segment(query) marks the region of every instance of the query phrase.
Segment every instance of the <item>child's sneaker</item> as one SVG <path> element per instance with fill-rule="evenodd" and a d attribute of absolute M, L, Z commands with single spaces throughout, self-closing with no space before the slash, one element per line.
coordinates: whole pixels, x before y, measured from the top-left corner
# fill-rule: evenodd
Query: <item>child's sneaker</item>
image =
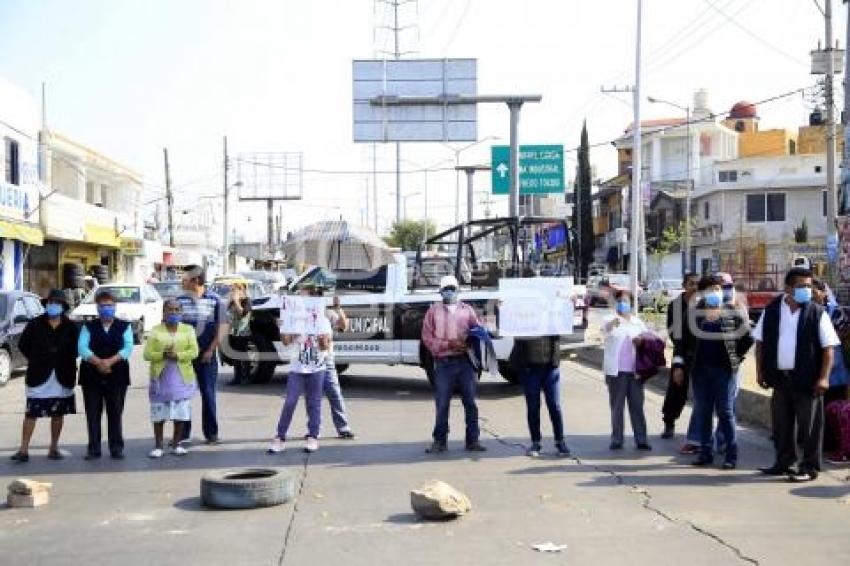
<path fill-rule="evenodd" d="M 154 459 L 158 459 L 163 457 L 163 450 L 160 448 L 155 448 L 149 453 L 149 457 Z"/>
<path fill-rule="evenodd" d="M 316 452 L 319 448 L 318 441 L 316 438 L 308 436 L 306 440 L 305 446 L 304 448 L 305 452 L 310 453 Z"/>
<path fill-rule="evenodd" d="M 267 452 L 270 454 L 275 454 L 280 453 L 284 451 L 285 445 L 284 440 L 278 437 L 275 437 L 268 447 Z"/>
<path fill-rule="evenodd" d="M 176 456 L 184 456 L 188 454 L 188 450 L 183 446 L 179 445 L 172 450 L 172 454 Z"/>
<path fill-rule="evenodd" d="M 536 458 L 540 456 L 541 448 L 541 443 L 532 443 L 531 447 L 526 452 L 527 456 L 532 458 Z"/>

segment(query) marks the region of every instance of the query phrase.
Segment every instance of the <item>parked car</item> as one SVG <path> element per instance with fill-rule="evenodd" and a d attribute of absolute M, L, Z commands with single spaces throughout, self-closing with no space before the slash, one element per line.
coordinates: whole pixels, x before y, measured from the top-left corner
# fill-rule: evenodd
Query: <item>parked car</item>
<path fill-rule="evenodd" d="M 95 299 L 98 293 L 108 289 L 116 298 L 116 317 L 131 323 L 135 344 L 141 344 L 143 336 L 161 322 L 163 299 L 151 284 L 136 285 L 130 284 L 105 284 L 85 297 L 80 306 L 73 310 L 70 317 L 75 322 L 82 323 L 97 318 L 97 311 Z"/>
<path fill-rule="evenodd" d="M 239 273 L 246 279 L 256 281 L 261 283 L 265 288 L 266 292 L 271 293 L 279 293 L 287 287 L 289 281 L 284 273 L 280 271 L 251 270 L 253 271 L 246 271 Z"/>
<path fill-rule="evenodd" d="M 682 293 L 683 289 L 681 281 L 677 279 L 657 279 L 649 282 L 646 289 L 639 294 L 638 299 L 638 305 L 641 310 L 651 308 L 657 310 L 661 310 L 666 309 L 667 305 Z"/>
<path fill-rule="evenodd" d="M 608 273 L 604 275 L 591 277 L 587 285 L 588 295 L 588 299 L 590 306 L 601 305 L 608 305 L 613 298 L 613 294 L 619 290 L 628 290 L 630 287 L 629 275 L 624 273 Z M 638 290 L 638 297 L 641 293 L 640 287 Z"/>
<path fill-rule="evenodd" d="M 182 286 L 182 282 L 178 280 L 171 280 L 159 282 L 151 283 L 151 285 L 159 294 L 164 300 L 179 297 L 185 294 Z"/>
<path fill-rule="evenodd" d="M 267 296 L 271 293 L 261 282 L 243 277 L 239 276 L 223 276 L 215 278 L 208 288 L 212 292 L 223 298 L 228 297 L 234 284 L 239 283 L 245 285 L 249 297 L 252 301 Z"/>
<path fill-rule="evenodd" d="M 19 348 L 19 340 L 24 328 L 29 321 L 43 313 L 43 308 L 39 297 L 31 293 L 16 291 L 0 291 L 0 387 L 8 382 L 13 372 L 26 368 L 27 362 Z"/>

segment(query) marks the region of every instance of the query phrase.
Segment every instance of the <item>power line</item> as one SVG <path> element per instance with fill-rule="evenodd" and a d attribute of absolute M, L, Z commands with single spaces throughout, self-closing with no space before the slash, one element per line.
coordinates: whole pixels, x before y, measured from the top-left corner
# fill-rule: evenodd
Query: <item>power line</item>
<path fill-rule="evenodd" d="M 768 48 L 794 62 L 804 67 L 808 67 L 808 63 L 801 60 L 778 47 L 770 43 L 763 38 L 748 29 L 735 19 L 724 12 L 710 0 L 702 0 L 730 23 L 749 36 Z"/>

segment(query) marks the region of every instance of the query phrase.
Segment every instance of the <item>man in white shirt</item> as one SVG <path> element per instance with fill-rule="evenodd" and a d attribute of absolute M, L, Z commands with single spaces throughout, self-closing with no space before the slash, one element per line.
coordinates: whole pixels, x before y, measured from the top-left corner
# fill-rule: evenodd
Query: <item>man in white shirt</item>
<path fill-rule="evenodd" d="M 794 268 L 785 277 L 785 293 L 766 306 L 753 333 L 756 344 L 757 383 L 764 388 L 772 388 L 772 421 L 776 458 L 773 466 L 760 469 L 765 475 L 788 475 L 792 481 L 810 481 L 816 479 L 821 466 L 824 417 L 823 393 L 829 388 L 828 378 L 833 360 L 833 348 L 839 341 L 829 317 L 822 307 L 812 301 L 812 273 L 806 269 Z M 791 469 L 798 461 L 797 440 L 804 451 L 797 471 Z"/>

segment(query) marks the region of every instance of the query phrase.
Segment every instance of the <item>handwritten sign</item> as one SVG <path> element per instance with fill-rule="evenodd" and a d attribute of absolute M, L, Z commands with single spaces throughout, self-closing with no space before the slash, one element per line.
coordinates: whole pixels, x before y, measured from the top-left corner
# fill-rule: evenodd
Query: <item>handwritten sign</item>
<path fill-rule="evenodd" d="M 501 279 L 499 283 L 500 294 L 499 321 L 499 333 L 504 336 L 525 337 L 563 335 L 573 334 L 573 283 L 571 278 L 557 277 Z"/>
<path fill-rule="evenodd" d="M 286 334 L 317 334 L 326 332 L 327 326 L 327 320 L 325 316 L 325 299 L 318 297 L 286 296 L 282 298 L 280 314 L 280 332 Z"/>

